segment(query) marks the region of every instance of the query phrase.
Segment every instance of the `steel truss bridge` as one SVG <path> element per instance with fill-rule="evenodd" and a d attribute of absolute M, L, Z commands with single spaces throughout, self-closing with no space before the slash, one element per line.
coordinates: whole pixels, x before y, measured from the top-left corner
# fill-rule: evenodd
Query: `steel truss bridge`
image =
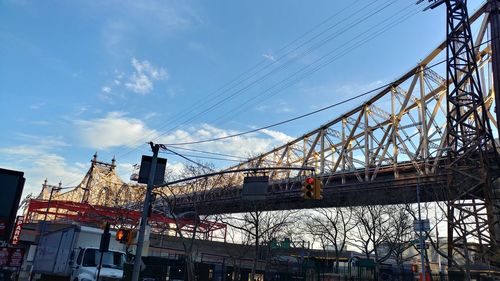
<path fill-rule="evenodd" d="M 237 173 L 202 179 L 203 183 L 161 187 L 170 190 L 169 204 L 179 212 L 195 210 L 200 214 L 234 213 L 258 210 L 272 210 L 381 204 L 416 203 L 416 186 L 421 186 L 422 201 L 448 201 L 448 210 L 450 249 L 467 248 L 466 238 L 489 249 L 478 250 L 491 259 L 500 260 L 497 246 L 500 242 L 499 216 L 500 192 L 499 176 L 498 143 L 498 111 L 499 97 L 495 95 L 495 85 L 500 85 L 498 78 L 500 71 L 495 52 L 500 36 L 497 0 L 490 0 L 465 21 L 460 21 L 460 17 L 467 19 L 467 13 L 458 5 L 463 1 L 447 1 L 448 29 L 461 36 L 450 36 L 412 69 L 360 105 L 290 142 L 228 169 L 232 170 L 269 167 L 313 167 L 324 184 L 324 200 L 305 200 L 301 198 L 300 189 L 303 179 L 308 175 L 306 171 L 274 170 L 269 172 L 270 183 L 266 200 L 255 202 L 242 200 L 241 195 L 244 173 Z M 480 93 L 470 99 L 464 98 L 465 94 Z M 458 228 L 461 221 L 466 228 Z"/>
<path fill-rule="evenodd" d="M 55 200 L 31 199 L 27 206 L 23 223 L 41 222 L 37 217 L 45 217 L 44 221 L 50 221 L 54 223 L 66 223 L 75 222 L 99 226 L 102 226 L 103 222 L 107 222 L 117 227 L 135 228 L 139 223 L 142 212 L 129 208 L 123 208 L 68 201 Z M 173 232 L 196 233 L 198 238 L 209 240 L 217 239 L 225 241 L 227 227 L 225 224 L 206 220 L 202 220 L 195 224 L 189 219 L 175 219 L 158 212 L 152 211 L 149 217 L 149 223 L 155 232 Z"/>

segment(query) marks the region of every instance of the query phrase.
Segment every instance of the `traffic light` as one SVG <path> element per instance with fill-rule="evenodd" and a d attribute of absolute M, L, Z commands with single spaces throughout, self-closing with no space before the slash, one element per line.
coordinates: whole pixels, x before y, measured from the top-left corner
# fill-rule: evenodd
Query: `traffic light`
<path fill-rule="evenodd" d="M 302 184 L 302 189 L 301 187 L 302 194 L 302 198 L 307 200 L 311 199 L 315 199 L 315 193 L 314 195 L 315 189 L 314 185 L 315 183 L 315 179 L 311 177 L 307 177 Z"/>
<path fill-rule="evenodd" d="M 130 245 L 132 242 L 134 237 L 132 230 L 123 228 L 120 228 L 116 233 L 116 240 L 122 243 Z"/>
<path fill-rule="evenodd" d="M 323 198 L 323 184 L 321 180 L 321 179 L 316 178 L 315 180 L 314 178 L 314 199 L 317 200 L 322 200 Z"/>

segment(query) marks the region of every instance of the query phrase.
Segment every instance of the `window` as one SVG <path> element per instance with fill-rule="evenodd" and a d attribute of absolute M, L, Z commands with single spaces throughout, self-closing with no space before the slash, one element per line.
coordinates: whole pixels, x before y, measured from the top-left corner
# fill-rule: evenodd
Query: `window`
<path fill-rule="evenodd" d="M 84 250 L 82 249 L 80 249 L 79 252 L 76 262 L 76 264 L 80 265 L 81 264 L 84 252 Z"/>
<path fill-rule="evenodd" d="M 102 256 L 102 268 L 110 268 L 123 269 L 123 265 L 125 261 L 125 255 L 122 253 L 110 251 L 111 252 L 105 252 Z M 101 252 L 96 249 L 86 249 L 85 254 L 83 260 L 83 266 L 90 267 L 97 267 L 98 264 L 101 257 Z"/>

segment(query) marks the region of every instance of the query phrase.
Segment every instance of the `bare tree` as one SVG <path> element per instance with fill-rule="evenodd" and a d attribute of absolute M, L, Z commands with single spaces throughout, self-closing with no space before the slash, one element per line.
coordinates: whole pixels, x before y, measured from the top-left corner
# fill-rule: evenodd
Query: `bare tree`
<path fill-rule="evenodd" d="M 196 279 L 195 274 L 195 263 L 196 259 L 195 240 L 203 237 L 203 233 L 200 232 L 200 226 L 204 226 L 203 232 L 212 231 L 206 226 L 210 227 L 217 218 L 212 216 L 199 216 L 196 203 L 210 192 L 215 180 L 211 178 L 206 177 L 195 180 L 189 181 L 180 186 L 168 186 L 156 192 L 161 196 L 162 200 L 159 204 L 163 204 L 165 210 L 168 216 L 174 219 L 176 233 L 181 239 L 185 254 L 186 270 L 188 280 L 193 281 Z M 198 166 L 186 165 L 183 170 L 183 175 L 187 178 L 206 174 L 214 170 L 206 165 Z M 192 202 L 192 209 L 186 212 L 179 213 L 176 204 L 181 196 L 184 201 Z M 188 231 L 186 228 L 187 225 L 191 225 Z"/>
<path fill-rule="evenodd" d="M 250 278 L 254 281 L 257 268 L 261 246 L 269 243 L 271 239 L 277 237 L 285 230 L 288 225 L 292 224 L 296 221 L 295 212 L 291 211 L 283 211 L 267 212 L 256 210 L 255 211 L 243 214 L 244 215 L 229 215 L 222 221 L 231 227 L 232 227 L 240 231 L 241 235 L 250 241 L 252 241 L 255 249 L 253 259 L 253 264 Z"/>
<path fill-rule="evenodd" d="M 252 252 L 252 246 L 251 248 L 252 240 L 247 236 L 242 236 L 240 231 L 234 228 L 229 228 L 227 231 L 227 242 L 232 243 L 231 245 L 225 244 L 223 245 L 229 245 L 226 247 L 224 247 L 225 252 L 228 256 L 231 264 L 233 268 L 233 280 L 237 281 L 241 280 L 241 269 L 243 265 L 242 262 L 244 258 L 248 256 L 248 254 Z"/>
<path fill-rule="evenodd" d="M 306 226 L 307 232 L 314 236 L 315 238 L 319 239 L 324 249 L 328 245 L 332 245 L 335 252 L 335 256 L 336 260 L 335 265 L 335 272 L 339 273 L 339 259 L 342 252 L 344 251 L 348 234 L 354 227 L 353 220 L 353 215 L 352 208 L 340 208 L 328 209 L 323 208 L 319 209 L 316 209 L 310 218 L 306 222 Z"/>
<path fill-rule="evenodd" d="M 355 216 L 355 227 L 353 232 L 351 244 L 363 253 L 368 260 L 372 254 L 375 261 L 375 270 L 380 279 L 380 269 L 379 264 L 390 258 L 391 250 L 386 248 L 387 244 L 388 235 L 390 235 L 391 230 L 388 222 L 390 221 L 390 209 L 386 206 L 375 205 L 371 206 L 364 206 L 356 208 L 354 212 Z"/>
<path fill-rule="evenodd" d="M 404 262 L 410 260 L 414 256 L 406 256 L 407 250 L 411 247 L 413 247 L 413 243 L 410 242 L 413 238 L 413 218 L 408 210 L 412 207 L 409 205 L 398 205 L 394 206 L 391 206 L 391 215 L 388 222 L 388 226 L 391 230 L 390 235 L 387 236 L 387 244 L 391 252 L 391 254 L 398 266 L 400 274 L 399 276 L 400 280 L 403 280 Z"/>
<path fill-rule="evenodd" d="M 425 235 L 426 239 L 428 239 L 433 250 L 440 256 L 451 262 L 456 267 L 464 270 L 464 268 L 457 263 L 456 257 L 450 256 L 441 247 L 441 241 L 439 241 L 439 231 L 438 226 L 442 223 L 447 223 L 447 202 L 433 202 L 431 203 L 425 203 L 421 204 L 421 210 L 423 218 L 433 218 L 433 222 L 431 223 L 429 231 L 425 231 Z M 418 212 L 415 206 L 410 207 L 412 208 L 408 208 L 408 212 L 413 219 L 416 220 L 418 219 Z M 429 265 L 430 261 L 428 256 L 426 252 L 425 258 L 426 266 L 430 271 L 430 267 Z M 465 268 L 465 272 L 469 269 Z M 427 252 L 426 248 L 423 250 Z M 417 249 L 419 252 L 421 250 Z"/>

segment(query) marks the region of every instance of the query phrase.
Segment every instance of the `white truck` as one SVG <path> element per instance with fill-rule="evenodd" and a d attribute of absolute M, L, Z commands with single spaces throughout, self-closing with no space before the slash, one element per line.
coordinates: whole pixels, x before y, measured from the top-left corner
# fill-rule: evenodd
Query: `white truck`
<path fill-rule="evenodd" d="M 74 225 L 69 227 L 43 235 L 40 240 L 36 254 L 33 263 L 32 280 L 46 280 L 55 281 L 59 280 L 76 281 L 97 281 L 98 267 L 101 254 L 99 250 L 100 241 L 103 229 Z M 117 281 L 123 279 L 123 268 L 126 258 L 124 245 L 115 240 L 115 234 L 112 230 L 110 240 L 109 251 L 103 253 L 102 262 L 99 281 Z"/>

